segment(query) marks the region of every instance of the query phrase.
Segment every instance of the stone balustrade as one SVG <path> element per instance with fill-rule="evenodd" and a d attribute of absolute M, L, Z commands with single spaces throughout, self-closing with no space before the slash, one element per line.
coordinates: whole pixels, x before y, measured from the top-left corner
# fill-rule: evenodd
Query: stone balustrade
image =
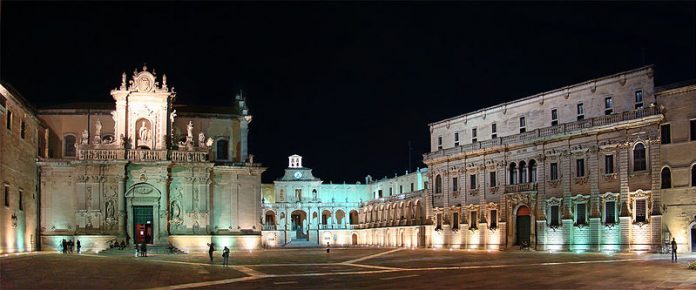
<path fill-rule="evenodd" d="M 170 157 L 172 161 L 177 162 L 204 162 L 208 161 L 208 151 L 171 151 Z"/>
<path fill-rule="evenodd" d="M 176 162 L 209 162 L 209 156 L 208 151 L 186 151 L 164 150 L 127 149 L 105 149 L 77 148 L 77 160 L 95 160 L 99 161 L 120 160 L 139 161 L 137 162 L 148 161 L 165 161 L 170 160 Z"/>
<path fill-rule="evenodd" d="M 536 182 L 528 182 L 530 183 L 526 183 L 507 185 L 505 187 L 505 192 L 508 193 L 524 192 L 531 191 L 536 191 L 538 187 Z"/>

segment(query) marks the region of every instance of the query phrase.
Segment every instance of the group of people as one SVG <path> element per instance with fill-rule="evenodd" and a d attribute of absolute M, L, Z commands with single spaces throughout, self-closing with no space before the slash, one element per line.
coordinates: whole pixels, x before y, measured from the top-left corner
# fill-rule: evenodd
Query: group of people
<path fill-rule="evenodd" d="M 78 239 L 75 243 L 73 240 L 66 241 L 64 238 L 62 241 L 62 250 L 63 254 L 72 254 L 74 249 L 76 248 L 77 249 L 77 253 L 80 254 L 81 248 L 81 244 L 79 240 Z"/>
<path fill-rule="evenodd" d="M 110 241 L 109 246 L 110 249 L 114 249 L 115 248 L 120 250 L 124 250 L 126 248 L 126 244 L 125 241 L 121 241 L 120 243 L 117 241 Z"/>
<path fill-rule="evenodd" d="M 142 242 L 140 245 L 136 244 L 135 245 L 136 252 L 136 256 L 141 257 L 147 257 L 147 246 L 145 242 Z"/>
<path fill-rule="evenodd" d="M 226 245 L 223 250 L 222 256 L 223 258 L 223 266 L 229 266 L 229 257 L 230 251 L 228 247 Z M 212 265 L 213 261 L 213 254 L 215 249 L 214 248 L 214 243 L 207 243 L 207 244 L 209 248 L 209 252 L 208 250 L 210 262 Z"/>

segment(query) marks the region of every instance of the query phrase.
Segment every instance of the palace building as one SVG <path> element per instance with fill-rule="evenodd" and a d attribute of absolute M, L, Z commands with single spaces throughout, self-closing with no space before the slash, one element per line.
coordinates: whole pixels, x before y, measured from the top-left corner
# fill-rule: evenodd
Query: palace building
<path fill-rule="evenodd" d="M 376 180 L 368 175 L 363 182 L 335 184 L 315 177 L 299 155 L 289 156 L 285 174 L 270 184 L 260 183 L 265 168 L 254 161 L 246 143 L 252 117 L 243 95 L 234 96 L 229 107 L 187 106 L 176 102 L 176 90 L 168 85 L 166 75 L 159 76 L 147 67 L 121 76 L 120 85 L 109 93 L 114 102 L 62 105 L 36 109 L 7 83 L 0 84 L 0 176 L 4 206 L 0 206 L 0 253 L 60 249 L 62 239 L 80 240 L 84 251 L 100 252 L 113 240 L 180 248 L 185 251 L 205 251 L 207 242 L 238 249 L 285 247 L 351 246 L 418 247 L 501 250 L 527 245 L 538 250 L 595 251 L 656 251 L 674 237 L 681 251 L 696 251 L 696 85 L 687 83 L 655 88 L 651 65 L 572 85 L 471 112 L 429 124 L 431 151 L 422 156 L 427 168 Z"/>

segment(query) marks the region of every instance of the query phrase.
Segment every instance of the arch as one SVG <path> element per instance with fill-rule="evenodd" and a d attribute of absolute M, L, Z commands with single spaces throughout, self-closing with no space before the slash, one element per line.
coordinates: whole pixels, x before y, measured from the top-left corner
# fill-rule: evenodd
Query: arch
<path fill-rule="evenodd" d="M 435 193 L 442 193 L 442 177 L 439 175 L 436 176 L 435 185 Z"/>
<path fill-rule="evenodd" d="M 520 161 L 519 166 L 519 179 L 518 183 L 526 183 L 527 181 L 527 167 L 525 161 Z"/>
<path fill-rule="evenodd" d="M 667 166 L 666 166 L 662 168 L 660 176 L 661 176 L 661 189 L 668 189 L 672 187 L 671 174 L 671 169 Z"/>
<path fill-rule="evenodd" d="M 63 157 L 76 157 L 76 150 L 77 138 L 75 134 L 70 133 L 63 135 Z"/>
<path fill-rule="evenodd" d="M 509 166 L 509 184 L 515 184 L 515 183 L 517 179 L 517 166 L 515 162 L 511 162 Z"/>
<path fill-rule="evenodd" d="M 331 223 L 330 221 L 331 217 L 331 212 L 328 210 L 323 210 L 322 213 L 322 219 L 321 221 L 322 225 L 327 225 Z"/>
<path fill-rule="evenodd" d="M 229 144 L 228 140 L 222 138 L 218 140 L 217 140 L 215 144 L 216 160 L 228 160 L 229 158 Z"/>
<path fill-rule="evenodd" d="M 154 145 L 154 138 L 152 122 L 146 118 L 138 118 L 135 123 L 136 137 L 135 135 L 136 148 L 145 149 L 149 149 L 154 148 L 153 143 Z"/>
<path fill-rule="evenodd" d="M 341 209 L 340 209 L 336 211 L 335 216 L 336 220 L 336 224 L 340 225 L 344 224 L 344 220 L 346 215 L 344 211 Z"/>
<path fill-rule="evenodd" d="M 689 242 L 690 252 L 696 252 L 696 221 L 694 221 L 689 224 L 689 226 L 687 230 L 687 235 Z"/>
<path fill-rule="evenodd" d="M 535 160 L 533 159 L 529 161 L 528 169 L 529 167 L 529 182 L 537 183 L 537 164 Z"/>
<path fill-rule="evenodd" d="M 308 236 L 304 229 L 307 223 L 307 213 L 302 210 L 296 210 L 291 213 L 291 228 L 295 233 L 295 239 L 307 239 Z"/>
<path fill-rule="evenodd" d="M 639 171 L 646 170 L 647 168 L 646 148 L 644 144 L 639 142 L 634 145 L 633 152 L 633 170 L 635 171 Z"/>
<path fill-rule="evenodd" d="M 272 210 L 267 210 L 265 213 L 264 221 L 264 225 L 276 225 L 277 221 L 276 220 L 276 215 L 274 211 Z"/>
<path fill-rule="evenodd" d="M 351 244 L 354 246 L 358 245 L 358 235 L 356 233 L 352 233 Z"/>
<path fill-rule="evenodd" d="M 349 224 L 354 225 L 360 224 L 359 223 L 359 216 L 357 211 L 355 210 L 351 210 L 349 213 Z"/>
<path fill-rule="evenodd" d="M 124 197 L 134 197 L 136 193 L 137 194 L 143 194 L 143 195 L 147 194 L 149 198 L 154 196 L 150 195 L 149 195 L 153 190 L 157 192 L 157 196 L 162 196 L 161 191 L 154 186 L 148 183 L 144 182 L 140 182 L 140 183 L 133 184 L 125 193 Z"/>
<path fill-rule="evenodd" d="M 525 205 L 521 205 L 516 208 L 515 214 L 516 218 L 515 219 L 515 243 L 519 245 L 525 242 L 529 245 L 530 244 L 531 230 L 531 209 Z"/>

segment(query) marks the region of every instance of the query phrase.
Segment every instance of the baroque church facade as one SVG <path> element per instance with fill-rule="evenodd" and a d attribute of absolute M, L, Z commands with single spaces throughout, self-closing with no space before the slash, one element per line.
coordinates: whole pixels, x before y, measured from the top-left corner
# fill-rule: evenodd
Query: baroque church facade
<path fill-rule="evenodd" d="M 176 91 L 167 84 L 167 77 L 145 67 L 121 78 L 120 86 L 111 91 L 113 104 L 66 104 L 37 110 L 6 82 L 0 86 L 0 114 L 5 122 L 0 130 L 0 178 L 5 206 L 0 207 L 0 253 L 58 249 L 62 239 L 79 239 L 85 251 L 102 251 L 113 240 L 174 246 L 185 251 L 205 251 L 207 242 L 239 249 L 283 247 L 355 246 L 459 248 L 497 250 L 527 245 L 538 250 L 602 251 L 657 251 L 670 238 L 676 238 L 680 251 L 696 251 L 696 84 L 654 87 L 653 67 L 644 67 L 575 84 L 429 124 L 431 151 L 422 156 L 427 168 L 376 180 L 367 175 L 364 182 L 332 184 L 315 177 L 299 155 L 289 156 L 285 174 L 270 184 L 261 184 L 261 174 L 266 170 L 248 153 L 247 140 L 252 117 L 242 96 L 236 96 L 232 107 L 194 107 L 175 103 Z"/>

